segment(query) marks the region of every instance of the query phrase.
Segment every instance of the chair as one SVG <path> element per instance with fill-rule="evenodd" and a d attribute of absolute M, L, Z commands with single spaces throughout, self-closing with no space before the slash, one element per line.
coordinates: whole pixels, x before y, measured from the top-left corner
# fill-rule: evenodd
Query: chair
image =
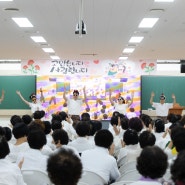
<path fill-rule="evenodd" d="M 128 162 L 121 166 L 119 169 L 121 175 L 127 172 L 128 171 L 132 170 L 136 170 L 136 161 L 130 161 L 132 162 Z"/>
<path fill-rule="evenodd" d="M 141 176 L 138 172 L 137 170 L 132 170 L 128 171 L 123 174 L 121 174 L 121 175 L 116 181 L 116 182 L 123 181 L 137 181 Z"/>
<path fill-rule="evenodd" d="M 80 179 L 78 183 L 78 184 L 81 183 L 85 183 L 89 185 L 103 185 L 107 184 L 103 178 L 94 172 L 88 171 L 84 171 L 81 178 Z"/>
<path fill-rule="evenodd" d="M 21 170 L 23 176 L 24 182 L 28 185 L 52 185 L 52 184 L 48 176 L 48 175 L 43 172 L 35 170 Z"/>
<path fill-rule="evenodd" d="M 127 185 L 132 183 L 136 181 L 118 181 L 120 182 L 115 182 L 109 185 Z"/>

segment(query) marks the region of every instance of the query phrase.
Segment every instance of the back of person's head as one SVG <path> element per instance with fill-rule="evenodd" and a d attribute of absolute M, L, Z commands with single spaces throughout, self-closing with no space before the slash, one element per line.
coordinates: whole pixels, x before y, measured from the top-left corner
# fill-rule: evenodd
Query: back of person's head
<path fill-rule="evenodd" d="M 182 120 L 179 120 L 181 126 L 184 126 L 185 124 L 185 115 L 183 115 L 181 119 Z"/>
<path fill-rule="evenodd" d="M 178 153 L 179 152 L 183 150 L 185 150 L 185 128 L 180 126 L 178 126 L 172 129 L 171 130 L 171 139 L 173 143 L 173 144 L 175 147 Z"/>
<path fill-rule="evenodd" d="M 124 141 L 126 145 L 133 145 L 138 144 L 139 139 L 138 136 L 137 132 L 135 130 L 131 129 L 127 129 L 124 133 L 123 137 L 123 141 Z"/>
<path fill-rule="evenodd" d="M 171 178 L 175 184 L 176 185 L 184 185 L 185 183 L 185 150 L 182 151 L 178 154 L 176 159 L 174 160 L 172 165 L 171 166 L 171 170 L 170 168 L 171 174 Z"/>
<path fill-rule="evenodd" d="M 61 121 L 57 120 L 53 120 L 51 124 L 51 128 L 53 131 L 57 129 L 61 129 L 62 128 L 62 124 Z"/>
<path fill-rule="evenodd" d="M 129 119 L 126 117 L 124 117 L 120 119 L 121 126 L 123 130 L 127 130 L 129 127 Z"/>
<path fill-rule="evenodd" d="M 136 167 L 139 173 L 143 176 L 147 178 L 156 179 L 162 177 L 165 173 L 168 166 L 168 158 L 164 151 L 160 148 L 156 146 L 146 146 L 142 151 L 140 155 L 137 159 L 137 162 Z"/>
<path fill-rule="evenodd" d="M 22 119 L 24 123 L 28 125 L 29 124 L 31 123 L 32 119 L 32 117 L 30 115 L 26 114 L 22 116 Z"/>
<path fill-rule="evenodd" d="M 85 112 L 86 113 L 82 113 L 81 118 L 82 121 L 89 121 L 90 119 L 90 114 Z"/>
<path fill-rule="evenodd" d="M 172 123 L 175 123 L 178 119 L 179 118 L 175 115 L 177 114 L 171 113 L 169 113 L 167 117 L 167 120 Z"/>
<path fill-rule="evenodd" d="M 51 124 L 52 123 L 54 123 L 52 122 L 56 120 L 61 122 L 62 120 L 61 116 L 59 115 L 61 114 L 52 114 Z"/>
<path fill-rule="evenodd" d="M 95 144 L 96 146 L 103 147 L 109 149 L 110 145 L 111 146 L 113 142 L 113 137 L 112 133 L 108 130 L 104 129 L 100 130 L 96 133 L 96 134 L 94 138 Z"/>
<path fill-rule="evenodd" d="M 0 159 L 4 159 L 10 152 L 9 146 L 7 141 L 5 137 L 1 135 L 0 136 Z"/>
<path fill-rule="evenodd" d="M 43 116 L 43 112 L 38 110 L 33 113 L 33 118 L 36 119 L 41 119 Z"/>
<path fill-rule="evenodd" d="M 115 116 L 119 116 L 121 114 L 117 111 L 114 111 L 112 115 L 112 117 Z"/>
<path fill-rule="evenodd" d="M 28 126 L 23 122 L 19 122 L 21 123 L 16 123 L 16 126 L 15 124 L 12 130 L 12 132 L 15 138 L 18 139 L 24 137 L 28 135 Z"/>
<path fill-rule="evenodd" d="M 156 119 L 154 123 L 155 132 L 160 133 L 165 131 L 165 124 L 163 120 L 161 119 Z"/>
<path fill-rule="evenodd" d="M 102 129 L 102 122 L 97 120 L 94 120 L 90 122 L 90 134 L 88 135 L 93 136 L 94 136 L 96 132 Z"/>
<path fill-rule="evenodd" d="M 112 126 L 115 125 L 117 126 L 118 124 L 118 118 L 120 117 L 116 116 L 112 116 L 110 122 Z"/>
<path fill-rule="evenodd" d="M 64 130 L 62 129 L 57 129 L 53 131 L 52 136 L 54 143 L 57 144 L 60 142 L 60 144 L 65 145 L 67 145 L 69 141 L 68 133 Z"/>
<path fill-rule="evenodd" d="M 134 117 L 130 119 L 129 122 L 129 128 L 130 128 L 136 131 L 136 132 L 140 132 L 143 128 L 143 125 L 141 119 L 137 117 Z"/>
<path fill-rule="evenodd" d="M 17 123 L 23 122 L 22 121 L 21 117 L 17 115 L 13 115 L 12 117 L 11 115 L 10 122 L 13 126 Z"/>
<path fill-rule="evenodd" d="M 146 127 L 149 128 L 149 125 L 152 124 L 152 118 L 148 115 L 144 114 L 142 114 L 141 113 L 140 118 L 143 122 Z"/>
<path fill-rule="evenodd" d="M 90 125 L 88 121 L 80 121 L 76 126 L 76 134 L 77 132 L 78 136 L 83 137 L 88 136 L 90 132 Z"/>
<path fill-rule="evenodd" d="M 8 127 L 3 127 L 3 128 L 5 132 L 5 137 L 7 141 L 10 141 L 12 137 L 12 130 Z"/>
<path fill-rule="evenodd" d="M 44 122 L 40 119 L 36 119 L 30 123 L 29 126 L 33 124 L 35 124 L 40 125 L 43 131 L 45 130 L 45 126 Z"/>
<path fill-rule="evenodd" d="M 51 125 L 50 121 L 43 121 L 43 122 L 45 126 L 44 133 L 47 134 L 45 135 L 50 134 L 51 130 Z"/>
<path fill-rule="evenodd" d="M 34 129 L 36 130 L 31 130 L 28 135 L 27 140 L 30 147 L 30 148 L 35 149 L 36 149 L 40 150 L 47 142 L 45 134 L 41 129 Z"/>
<path fill-rule="evenodd" d="M 1 125 L 0 127 L 0 136 L 5 136 L 5 131 L 3 127 Z"/>
<path fill-rule="evenodd" d="M 47 169 L 48 175 L 51 181 L 54 185 L 76 185 L 81 177 L 82 173 L 82 165 L 81 161 L 77 155 L 70 149 L 66 149 L 62 148 L 60 149 L 49 157 L 47 164 Z"/>
<path fill-rule="evenodd" d="M 139 136 L 139 143 L 141 148 L 143 148 L 147 146 L 151 146 L 155 145 L 156 139 L 155 135 L 149 131 L 143 131 Z"/>
<path fill-rule="evenodd" d="M 68 116 L 66 112 L 65 111 L 61 111 L 60 113 L 59 111 L 59 116 L 61 117 L 61 121 L 66 120 L 67 117 L 68 119 Z"/>

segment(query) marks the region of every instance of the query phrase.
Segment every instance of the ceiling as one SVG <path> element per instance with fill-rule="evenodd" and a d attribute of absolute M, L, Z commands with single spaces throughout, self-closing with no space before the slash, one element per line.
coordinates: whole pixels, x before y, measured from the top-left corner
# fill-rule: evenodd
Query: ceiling
<path fill-rule="evenodd" d="M 67 59 L 74 60 L 78 59 L 83 60 L 93 60 L 98 59 L 103 60 L 107 59 L 116 60 L 121 56 L 123 48 L 132 47 L 128 42 L 131 36 L 144 36 L 143 40 L 140 44 L 134 45 L 135 51 L 129 55 L 129 60 L 154 60 L 159 59 L 176 60 L 185 58 L 185 0 L 176 0 L 172 3 L 158 3 L 153 0 L 84 0 L 83 7 L 83 19 L 87 27 L 87 34 L 81 37 L 75 34 L 75 27 L 78 22 L 79 16 L 79 10 L 80 0 L 15 0 L 12 2 L 0 2 L 0 59 L 19 59 L 24 60 L 28 59 L 47 60 L 51 60 L 50 55 L 42 50 L 42 47 L 50 47 L 54 49 L 56 55 L 63 59 Z M 139 22 L 145 17 L 158 17 L 160 18 L 153 28 L 149 29 L 142 29 L 138 28 Z M 19 28 L 11 18 L 13 17 L 27 17 L 35 27 L 32 28 Z M 43 36 L 46 40 L 48 44 L 39 44 L 34 42 L 29 36 L 38 36 Z M 16 8 L 19 10 L 4 10 L 7 8 Z"/>

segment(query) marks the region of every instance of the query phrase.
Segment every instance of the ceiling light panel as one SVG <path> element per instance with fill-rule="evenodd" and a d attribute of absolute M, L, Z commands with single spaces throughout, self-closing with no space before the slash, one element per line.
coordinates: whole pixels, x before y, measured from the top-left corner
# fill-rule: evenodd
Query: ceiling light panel
<path fill-rule="evenodd" d="M 131 53 L 136 49 L 134 48 L 125 48 L 123 51 L 123 53 Z"/>
<path fill-rule="evenodd" d="M 57 56 L 50 56 L 51 59 L 56 60 L 58 60 L 61 59 Z"/>
<path fill-rule="evenodd" d="M 127 57 L 119 57 L 119 60 L 127 60 L 129 58 Z"/>
<path fill-rule="evenodd" d="M 131 37 L 131 40 L 130 38 L 129 43 L 140 43 L 143 39 L 145 37 L 139 37 L 133 36 L 135 37 Z"/>
<path fill-rule="evenodd" d="M 12 18 L 13 21 L 20 27 L 33 27 L 32 23 L 26 18 Z"/>
<path fill-rule="evenodd" d="M 0 0 L 0 2 L 10 1 L 14 1 L 12 0 Z"/>
<path fill-rule="evenodd" d="M 42 48 L 44 52 L 49 53 L 54 53 L 55 51 L 51 48 Z"/>
<path fill-rule="evenodd" d="M 174 0 L 155 0 L 155 2 L 174 2 Z"/>
<path fill-rule="evenodd" d="M 31 38 L 34 42 L 39 43 L 43 43 L 41 42 L 45 43 L 47 41 L 41 36 L 31 36 Z"/>
<path fill-rule="evenodd" d="M 159 19 L 160 18 L 143 18 L 143 19 L 140 23 L 138 27 L 141 28 L 152 28 L 156 23 Z"/>

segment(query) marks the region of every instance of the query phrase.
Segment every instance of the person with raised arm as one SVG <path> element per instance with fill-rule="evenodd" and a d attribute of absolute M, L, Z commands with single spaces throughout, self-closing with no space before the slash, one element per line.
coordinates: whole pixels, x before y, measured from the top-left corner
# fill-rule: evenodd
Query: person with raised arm
<path fill-rule="evenodd" d="M 118 97 L 117 102 L 113 101 L 112 96 L 111 98 L 112 90 L 110 90 L 109 93 L 109 100 L 111 104 L 111 105 L 115 107 L 115 111 L 116 111 L 122 114 L 126 115 L 127 109 L 133 102 L 134 94 L 134 92 L 131 93 L 131 100 L 127 102 L 125 100 L 121 95 Z"/>
<path fill-rule="evenodd" d="M 36 96 L 33 92 L 29 97 L 32 102 L 27 101 L 22 95 L 20 91 L 16 91 L 17 95 L 21 98 L 21 100 L 31 108 L 31 112 L 34 113 L 36 111 L 40 110 L 44 110 L 44 109 L 41 104 L 41 103 L 37 101 L 37 100 Z"/>

